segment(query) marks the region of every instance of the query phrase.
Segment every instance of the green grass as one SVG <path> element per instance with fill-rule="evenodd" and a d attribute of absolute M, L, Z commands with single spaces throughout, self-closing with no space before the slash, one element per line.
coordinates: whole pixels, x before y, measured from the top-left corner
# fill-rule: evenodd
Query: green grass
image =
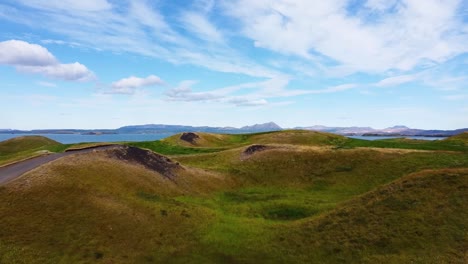
<path fill-rule="evenodd" d="M 14 138 L 0 142 L 0 165 L 4 165 L 13 162 L 29 158 L 36 156 L 41 155 L 47 152 L 60 152 L 66 149 L 68 146 L 55 141 L 45 137 L 39 136 L 25 136 L 21 137 Z"/>
<path fill-rule="evenodd" d="M 183 166 L 172 181 L 144 168 L 97 153 L 67 157 L 47 165 L 0 188 L 0 220 L 0 263 L 260 263 L 463 263 L 466 257 L 468 218 L 468 153 L 459 147 L 460 137 L 439 142 L 437 151 L 413 151 L 386 148 L 422 149 L 435 143 L 402 140 L 368 141 L 372 148 L 350 144 L 346 138 L 323 133 L 304 133 L 300 131 L 290 131 L 247 135 L 231 135 L 208 146 L 185 146 L 169 140 L 147 142 L 125 143 L 169 155 Z M 250 144 L 267 144 L 272 148 L 246 156 L 242 152 Z"/>
<path fill-rule="evenodd" d="M 468 169 L 461 170 L 449 170 L 427 171 L 404 177 L 388 185 L 380 187 L 373 191 L 343 204 L 334 211 L 317 219 L 309 219 L 294 224 L 288 229 L 279 230 L 276 236 L 285 238 L 284 244 L 290 244 L 289 250 L 284 250 L 280 245 L 276 248 L 283 253 L 298 257 L 297 262 L 305 262 L 313 260 L 319 263 L 338 263 L 342 262 L 369 263 L 464 263 L 466 259 L 466 247 L 468 240 L 466 229 L 468 225 L 468 191 Z M 304 245 L 314 245 L 311 247 L 304 247 Z"/>
<path fill-rule="evenodd" d="M 464 141 L 458 140 L 424 140 L 418 140 L 401 138 L 393 139 L 373 140 L 369 140 L 355 139 L 351 138 L 337 145 L 337 148 L 346 148 L 365 147 L 388 148 L 410 149 L 427 150 L 435 150 L 458 151 L 468 151 L 468 145 Z"/>
<path fill-rule="evenodd" d="M 335 145 L 347 139 L 345 137 L 328 133 L 302 130 L 286 130 L 282 131 L 267 132 L 244 134 L 220 134 L 200 133 L 196 133 L 199 137 L 194 145 L 180 139 L 181 134 L 174 135 L 163 140 L 162 141 L 171 145 L 175 145 L 194 148 L 216 148 L 225 149 L 245 146 L 251 144 L 282 144 L 305 145 L 323 146 L 326 145 Z"/>
<path fill-rule="evenodd" d="M 206 153 L 217 152 L 225 149 L 220 148 L 201 148 L 187 147 L 176 145 L 171 144 L 164 141 L 159 141 L 136 142 L 129 142 L 125 143 L 126 145 L 149 149 L 155 152 L 165 155 L 182 155 L 193 154 Z"/>

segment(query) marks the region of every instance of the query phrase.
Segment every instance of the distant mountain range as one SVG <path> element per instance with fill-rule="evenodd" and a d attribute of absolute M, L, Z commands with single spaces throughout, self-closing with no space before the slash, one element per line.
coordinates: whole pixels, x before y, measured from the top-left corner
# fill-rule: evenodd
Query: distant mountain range
<path fill-rule="evenodd" d="M 300 127 L 296 127 L 296 129 L 312 130 L 317 131 L 328 132 L 342 135 L 351 136 L 419 136 L 436 137 L 441 136 L 441 137 L 454 135 L 459 134 L 464 132 L 468 132 L 468 128 L 465 128 L 453 130 L 432 130 L 414 129 L 401 125 L 397 125 L 399 126 L 395 126 L 382 129 L 376 129 L 369 127 L 330 127 L 322 126 Z"/>
<path fill-rule="evenodd" d="M 240 128 L 228 127 L 220 127 L 198 126 L 187 126 L 175 125 L 153 124 L 142 125 L 128 126 L 121 127 L 116 130 L 120 133 L 156 133 L 179 132 L 185 132 L 189 131 L 198 132 L 225 133 L 235 133 L 256 132 L 275 131 L 282 130 L 282 128 L 272 121 L 268 123 L 261 124 L 257 124 L 250 126 L 245 126 Z"/>
<path fill-rule="evenodd" d="M 191 126 L 177 125 L 155 124 L 125 126 L 115 129 L 95 129 L 91 130 L 81 129 L 56 129 L 34 130 L 26 130 L 0 129 L 0 133 L 7 134 L 97 134 L 151 134 L 162 133 L 197 132 L 222 133 L 248 133 L 274 131 L 282 130 L 284 129 L 272 121 L 267 123 L 245 126 L 240 128 L 230 127 Z M 450 136 L 465 132 L 468 132 L 468 128 L 452 130 L 432 130 L 414 129 L 400 125 L 382 129 L 376 129 L 369 127 L 331 127 L 316 125 L 308 127 L 296 127 L 293 129 L 299 129 L 326 132 L 349 136 L 425 136 L 429 137 L 446 136 Z"/>
<path fill-rule="evenodd" d="M 191 126 L 177 125 L 155 124 L 136 125 L 130 126 L 125 126 L 115 129 L 94 129 L 90 130 L 82 129 L 47 129 L 25 130 L 4 129 L 0 129 L 0 133 L 7 134 L 63 134 L 150 134 L 165 133 L 194 132 L 225 133 L 249 133 L 284 130 L 274 122 L 269 122 L 269 123 L 250 125 L 252 126 L 245 126 L 240 128 L 230 127 Z"/>

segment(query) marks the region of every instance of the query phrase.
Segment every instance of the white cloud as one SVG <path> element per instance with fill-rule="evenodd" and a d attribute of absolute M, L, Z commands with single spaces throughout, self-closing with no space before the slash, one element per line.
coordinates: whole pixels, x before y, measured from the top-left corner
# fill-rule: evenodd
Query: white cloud
<path fill-rule="evenodd" d="M 27 25 L 34 28 L 40 28 L 63 36 L 71 42 L 87 47 L 92 47 L 109 51 L 134 53 L 150 57 L 162 59 L 174 64 L 192 64 L 216 71 L 231 73 L 238 73 L 258 77 L 272 77 L 284 74 L 261 65 L 223 42 L 211 42 L 211 45 L 206 45 L 206 38 L 221 39 L 222 35 L 206 17 L 192 12 L 193 16 L 187 16 L 187 20 L 194 22 L 190 27 L 190 32 L 197 34 L 202 38 L 191 38 L 192 35 L 179 33 L 180 19 L 169 16 L 165 16 L 156 8 L 160 5 L 152 4 L 148 1 L 131 1 L 128 5 L 117 8 L 96 8 L 95 12 L 90 12 L 85 8 L 72 4 L 65 10 L 62 4 L 55 5 L 39 1 L 22 1 L 21 3 L 29 8 L 0 5 L 0 16 L 4 19 Z M 208 8 L 200 12 L 208 12 L 212 5 L 207 0 Z M 2 7 L 9 10 L 2 13 Z M 174 21 L 166 21 L 172 18 Z"/>
<path fill-rule="evenodd" d="M 106 10 L 113 8 L 108 1 L 104 0 L 82 0 L 78 1 L 72 0 L 50 0 L 46 1 L 38 0 L 18 0 L 22 3 L 31 7 L 48 10 L 53 10 L 57 9 L 68 10 L 73 9 L 73 10 L 89 12 L 94 12 Z"/>
<path fill-rule="evenodd" d="M 352 83 L 345 84 L 327 87 L 322 89 L 311 90 L 291 89 L 285 89 L 290 80 L 282 78 L 274 78 L 263 81 L 246 83 L 220 88 L 204 92 L 194 92 L 192 88 L 199 81 L 189 80 L 183 81 L 177 86 L 166 91 L 167 99 L 171 101 L 182 101 L 191 102 L 195 101 L 216 102 L 231 104 L 238 106 L 253 106 L 272 105 L 281 106 L 285 103 L 290 104 L 290 102 L 280 102 L 271 104 L 266 100 L 269 98 L 279 98 L 292 97 L 304 95 L 321 94 L 334 93 L 352 89 L 358 86 Z"/>
<path fill-rule="evenodd" d="M 228 101 L 228 102 L 233 104 L 237 106 L 260 106 L 267 105 L 268 103 L 268 101 L 264 99 L 252 99 L 254 100 L 247 98 L 233 98 Z"/>
<path fill-rule="evenodd" d="M 356 6 L 361 11 L 351 15 L 346 9 L 349 2 L 341 1 L 324 1 L 320 2 L 304 0 L 297 1 L 281 0 L 277 1 L 267 0 L 256 1 L 244 0 L 237 0 L 225 4 L 225 12 L 241 22 L 243 35 L 251 39 L 255 46 L 286 54 L 292 54 L 308 60 L 314 60 L 313 55 L 319 54 L 334 61 L 339 70 L 346 68 L 356 71 L 379 73 L 392 69 L 406 71 L 430 63 L 440 63 L 459 54 L 468 51 L 468 35 L 464 24 L 457 12 L 460 0 L 439 1 L 433 0 L 424 1 L 408 0 L 400 1 L 401 3 L 377 1 L 367 2 L 367 6 Z M 360 1 L 353 1 L 353 5 L 360 5 Z M 390 7 L 395 10 L 389 11 Z"/>
<path fill-rule="evenodd" d="M 57 79 L 68 81 L 91 81 L 95 79 L 95 75 L 85 66 L 80 63 L 77 62 L 69 64 L 55 64 L 44 66 L 17 66 L 16 69 L 21 72 L 28 73 L 42 74 L 47 77 Z"/>
<path fill-rule="evenodd" d="M 185 12 L 182 16 L 182 21 L 187 29 L 192 32 L 198 37 L 203 39 L 209 42 L 223 42 L 223 37 L 220 31 L 208 20 L 206 16 L 193 12 Z"/>
<path fill-rule="evenodd" d="M 56 58 L 45 48 L 39 45 L 26 42 L 18 40 L 10 40 L 6 41 L 0 42 L 0 64 L 5 64 L 15 66 L 45 66 L 50 65 L 58 63 L 57 62 Z"/>
<path fill-rule="evenodd" d="M 64 45 L 66 45 L 72 47 L 80 47 L 84 46 L 76 42 L 71 42 L 62 40 L 50 39 L 44 39 L 40 41 L 42 42 L 40 43 L 47 44 Z"/>
<path fill-rule="evenodd" d="M 131 76 L 127 78 L 124 78 L 113 83 L 112 83 L 111 87 L 112 89 L 112 93 L 127 94 L 133 94 L 137 88 L 148 86 L 158 85 L 162 85 L 164 82 L 158 77 L 154 75 L 149 75 L 148 77 L 142 78 Z"/>
<path fill-rule="evenodd" d="M 375 84 L 375 85 L 379 87 L 392 86 L 400 85 L 401 84 L 410 82 L 415 81 L 418 77 L 414 75 L 402 75 L 398 76 L 390 77 L 383 79 Z"/>
<path fill-rule="evenodd" d="M 364 5 L 366 6 L 364 7 L 371 9 L 371 10 L 382 11 L 388 10 L 390 8 L 394 6 L 397 4 L 397 0 L 367 0 Z"/>
<path fill-rule="evenodd" d="M 17 40 L 7 40 L 9 41 L 0 42 L 0 64 L 4 64 L 14 66 L 18 72 L 40 74 L 46 77 L 69 81 L 89 81 L 95 79 L 95 75 L 85 66 L 77 62 L 69 64 L 62 64 L 45 48 L 39 45 Z"/>
<path fill-rule="evenodd" d="M 213 92 L 193 92 L 192 86 L 199 82 L 198 81 L 192 80 L 186 80 L 181 82 L 178 86 L 167 91 L 166 94 L 169 100 L 178 101 L 210 101 L 220 99 L 224 96 Z"/>

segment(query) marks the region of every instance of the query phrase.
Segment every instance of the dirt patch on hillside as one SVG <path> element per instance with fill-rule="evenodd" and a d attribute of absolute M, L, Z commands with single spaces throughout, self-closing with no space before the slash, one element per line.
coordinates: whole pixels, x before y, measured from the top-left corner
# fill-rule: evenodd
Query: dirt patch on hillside
<path fill-rule="evenodd" d="M 189 143 L 194 144 L 196 143 L 196 140 L 200 138 L 196 133 L 190 132 L 186 132 L 188 133 L 183 133 L 180 137 L 180 139 Z"/>
<path fill-rule="evenodd" d="M 140 164 L 151 170 L 153 170 L 159 173 L 169 179 L 174 180 L 176 176 L 174 173 L 175 170 L 182 168 L 178 163 L 173 161 L 167 157 L 155 153 L 151 151 L 129 146 L 107 149 L 106 151 L 109 156 L 133 163 Z"/>
<path fill-rule="evenodd" d="M 267 149 L 268 147 L 264 145 L 259 145 L 255 144 L 257 145 L 252 145 L 248 147 L 248 148 L 244 150 L 243 154 L 246 155 L 251 155 L 257 152 L 263 151 Z"/>

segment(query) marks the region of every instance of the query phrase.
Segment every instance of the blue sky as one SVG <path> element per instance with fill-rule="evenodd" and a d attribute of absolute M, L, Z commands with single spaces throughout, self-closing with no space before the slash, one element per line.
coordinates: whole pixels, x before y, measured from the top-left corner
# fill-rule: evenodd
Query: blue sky
<path fill-rule="evenodd" d="M 416 128 L 454 129 L 468 126 L 468 1 L 454 0 L 373 0 L 363 1 L 255 0 L 146 1 L 88 0 L 4 0 L 0 5 L 0 105 L 0 128 L 32 129 L 39 128 L 115 128 L 126 125 L 155 123 L 221 126 L 238 126 L 273 121 L 284 127 L 321 125 L 334 126 L 371 126 L 377 129 L 400 124 Z"/>

